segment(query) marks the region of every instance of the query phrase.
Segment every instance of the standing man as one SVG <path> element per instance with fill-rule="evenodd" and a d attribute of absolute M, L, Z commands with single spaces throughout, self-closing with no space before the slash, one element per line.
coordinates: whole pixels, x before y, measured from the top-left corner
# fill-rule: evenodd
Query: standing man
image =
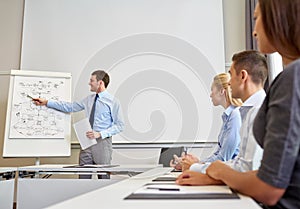
<path fill-rule="evenodd" d="M 68 102 L 52 100 L 48 100 L 41 98 L 34 99 L 35 105 L 45 105 L 48 107 L 64 112 L 76 112 L 84 110 L 86 117 L 88 117 L 91 124 L 92 130 L 86 132 L 87 137 L 91 139 L 96 138 L 97 142 L 98 143 L 84 150 L 80 150 L 79 163 L 80 165 L 91 164 L 110 164 L 112 157 L 112 136 L 121 132 L 124 128 L 124 124 L 120 104 L 112 95 L 108 93 L 106 89 L 109 83 L 109 76 L 104 70 L 96 70 L 91 75 L 89 83 L 91 92 L 96 92 L 96 94 L 92 94 L 78 102 Z M 80 176 L 80 178 L 92 178 L 89 174 L 88 176 Z"/>

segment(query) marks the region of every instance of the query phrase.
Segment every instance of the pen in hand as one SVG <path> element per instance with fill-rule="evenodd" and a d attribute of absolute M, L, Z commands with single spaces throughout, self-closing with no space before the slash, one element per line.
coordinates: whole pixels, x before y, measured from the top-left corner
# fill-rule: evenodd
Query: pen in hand
<path fill-rule="evenodd" d="M 27 97 L 34 101 L 38 101 L 38 99 L 37 98 L 33 98 L 33 97 L 27 94 Z"/>

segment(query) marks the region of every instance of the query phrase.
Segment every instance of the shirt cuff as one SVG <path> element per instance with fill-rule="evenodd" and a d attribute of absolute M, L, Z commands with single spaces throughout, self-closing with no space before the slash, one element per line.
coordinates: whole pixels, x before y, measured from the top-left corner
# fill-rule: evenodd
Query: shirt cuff
<path fill-rule="evenodd" d="M 195 163 L 190 166 L 190 170 L 193 171 L 201 173 L 206 174 L 206 171 L 207 167 L 211 164 L 209 163 L 202 164 L 198 163 Z"/>
<path fill-rule="evenodd" d="M 104 131 L 100 131 L 101 137 L 101 139 L 105 139 L 106 138 L 110 136 Z"/>
<path fill-rule="evenodd" d="M 52 100 L 48 100 L 46 106 L 52 108 L 53 107 L 54 101 Z"/>

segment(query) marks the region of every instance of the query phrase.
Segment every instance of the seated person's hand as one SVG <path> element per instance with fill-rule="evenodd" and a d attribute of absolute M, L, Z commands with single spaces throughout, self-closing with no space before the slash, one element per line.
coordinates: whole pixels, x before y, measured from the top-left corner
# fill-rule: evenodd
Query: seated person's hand
<path fill-rule="evenodd" d="M 176 181 L 176 184 L 183 185 L 216 185 L 223 184 L 223 182 L 216 180 L 212 178 L 205 174 L 193 171 L 187 170 L 188 171 L 184 171 L 180 176 L 179 175 Z"/>
<path fill-rule="evenodd" d="M 183 158 L 176 156 L 178 155 L 173 155 L 173 158 L 170 162 L 170 167 L 172 167 L 176 169 L 177 170 L 182 170 L 181 163 L 181 159 Z"/>
<path fill-rule="evenodd" d="M 195 163 L 199 163 L 199 159 L 195 156 L 190 154 L 185 155 L 183 158 L 182 156 L 181 163 L 182 171 L 185 171 L 189 169 L 191 165 Z"/>
<path fill-rule="evenodd" d="M 219 174 L 220 174 L 227 171 L 228 169 L 232 169 L 230 167 L 223 162 L 219 160 L 216 161 L 211 163 L 209 167 L 206 169 L 206 173 L 213 178 L 218 179 L 219 179 Z"/>

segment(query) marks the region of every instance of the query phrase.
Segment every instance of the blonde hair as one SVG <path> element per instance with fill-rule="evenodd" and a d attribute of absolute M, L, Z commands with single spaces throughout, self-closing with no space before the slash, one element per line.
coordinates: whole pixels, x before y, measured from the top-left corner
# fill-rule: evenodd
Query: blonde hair
<path fill-rule="evenodd" d="M 230 74 L 228 73 L 221 73 L 217 75 L 216 75 L 213 80 L 213 85 L 220 90 L 223 89 L 225 90 L 226 94 L 226 101 L 227 101 L 232 105 L 237 106 L 241 106 L 243 103 L 241 99 L 237 98 L 232 98 L 231 89 L 230 85 L 229 87 Z"/>

